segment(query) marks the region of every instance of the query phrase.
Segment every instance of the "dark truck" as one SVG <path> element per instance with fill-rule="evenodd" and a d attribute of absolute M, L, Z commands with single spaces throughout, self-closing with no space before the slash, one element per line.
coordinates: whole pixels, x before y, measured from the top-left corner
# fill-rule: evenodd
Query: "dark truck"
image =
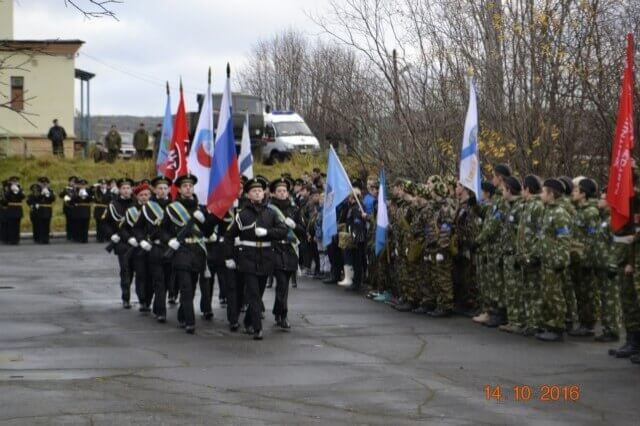
<path fill-rule="evenodd" d="M 249 128 L 252 151 L 254 157 L 254 161 L 259 161 L 261 157 L 261 148 L 263 143 L 264 121 L 264 103 L 261 97 L 253 95 L 238 93 L 232 93 L 232 105 L 234 136 L 236 143 L 236 149 L 239 154 L 243 128 L 246 112 L 249 112 Z M 190 140 L 192 141 L 196 129 L 199 116 L 205 95 L 203 94 L 197 94 L 198 112 L 192 112 L 188 113 L 189 129 Z M 214 131 L 217 126 L 222 96 L 221 93 L 212 94 L 213 119 Z"/>

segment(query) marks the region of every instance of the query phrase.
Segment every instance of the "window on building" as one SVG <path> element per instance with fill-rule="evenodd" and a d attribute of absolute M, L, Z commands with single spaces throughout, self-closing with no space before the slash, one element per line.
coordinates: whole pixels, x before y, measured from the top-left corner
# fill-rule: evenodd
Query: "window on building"
<path fill-rule="evenodd" d="M 17 111 L 22 111 L 24 108 L 24 77 L 11 77 L 10 81 L 11 85 L 11 92 L 10 96 L 11 102 L 11 108 Z"/>

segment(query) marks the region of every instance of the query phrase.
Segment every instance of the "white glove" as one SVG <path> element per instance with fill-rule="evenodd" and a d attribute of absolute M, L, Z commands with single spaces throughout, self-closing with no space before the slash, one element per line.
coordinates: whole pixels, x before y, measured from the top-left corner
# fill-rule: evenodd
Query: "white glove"
<path fill-rule="evenodd" d="M 216 233 L 212 233 L 208 240 L 210 242 L 217 242 L 218 238 L 218 237 Z"/>
<path fill-rule="evenodd" d="M 296 228 L 296 224 L 294 220 L 290 218 L 286 218 L 285 221 L 285 223 L 289 228 L 294 229 Z"/>
<path fill-rule="evenodd" d="M 148 252 L 151 251 L 152 247 L 152 246 L 148 241 L 144 240 L 143 239 L 140 243 L 140 246 L 143 250 Z"/>
<path fill-rule="evenodd" d="M 267 229 L 259 227 L 256 227 L 255 230 L 255 235 L 258 237 L 265 237 L 267 234 Z"/>
<path fill-rule="evenodd" d="M 63 199 L 64 199 L 65 202 L 69 202 L 71 201 L 71 197 L 69 195 L 65 195 Z"/>
<path fill-rule="evenodd" d="M 168 246 L 172 249 L 174 250 L 178 250 L 180 246 L 180 242 L 176 239 L 174 238 L 168 242 Z"/>
<path fill-rule="evenodd" d="M 114 187 L 112 188 L 111 189 L 111 193 L 116 194 L 118 194 L 119 191 L 118 188 Z"/>
<path fill-rule="evenodd" d="M 15 194 L 17 194 L 19 191 L 19 186 L 16 184 L 12 184 L 10 188 L 11 188 L 11 191 Z"/>
<path fill-rule="evenodd" d="M 442 254 L 438 253 L 435 258 L 437 262 L 442 262 L 444 260 L 444 256 Z"/>
<path fill-rule="evenodd" d="M 236 264 L 234 260 L 233 259 L 229 259 L 225 261 L 225 266 L 228 268 L 226 269 L 235 270 L 236 268 Z"/>
<path fill-rule="evenodd" d="M 110 239 L 115 244 L 119 243 L 121 239 L 119 235 L 117 234 L 113 234 Z"/>
<path fill-rule="evenodd" d="M 79 190 L 79 194 L 81 198 L 86 198 L 88 195 L 87 191 L 85 191 L 87 190 L 83 188 Z"/>
<path fill-rule="evenodd" d="M 205 222 L 205 217 L 203 213 L 199 210 L 196 210 L 193 214 L 193 216 L 197 221 L 201 223 L 201 224 Z"/>
<path fill-rule="evenodd" d="M 50 195 L 50 191 L 46 188 L 45 188 L 42 190 L 42 194 L 47 197 Z"/>
<path fill-rule="evenodd" d="M 128 244 L 134 247 L 138 247 L 138 243 L 136 239 L 133 237 L 132 237 L 127 240 Z"/>

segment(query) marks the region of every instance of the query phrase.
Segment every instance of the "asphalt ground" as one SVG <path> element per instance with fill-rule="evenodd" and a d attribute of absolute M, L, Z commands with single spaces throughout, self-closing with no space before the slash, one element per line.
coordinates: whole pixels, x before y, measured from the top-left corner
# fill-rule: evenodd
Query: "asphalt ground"
<path fill-rule="evenodd" d="M 57 241 L 46 247 L 26 243 L 16 247 L 0 246 L 0 425 L 73 424 L 415 424 L 578 424 L 637 425 L 640 399 L 640 367 L 606 355 L 609 345 L 574 339 L 558 344 L 548 344 L 475 325 L 467 318 L 434 319 L 396 310 L 315 280 L 301 278 L 299 288 L 290 290 L 290 332 L 275 330 L 270 312 L 274 290 L 266 291 L 265 341 L 255 342 L 247 335 L 229 332 L 223 309 L 214 304 L 214 322 L 197 321 L 195 336 L 176 328 L 176 308 L 170 310 L 168 323 L 163 325 L 134 309 L 125 312 L 120 305 L 116 258 L 105 253 L 103 244 L 74 245 Z"/>

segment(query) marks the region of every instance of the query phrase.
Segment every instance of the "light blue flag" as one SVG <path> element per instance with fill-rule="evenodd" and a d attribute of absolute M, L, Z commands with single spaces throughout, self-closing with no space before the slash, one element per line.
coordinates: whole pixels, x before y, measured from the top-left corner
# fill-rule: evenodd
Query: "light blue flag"
<path fill-rule="evenodd" d="M 328 161 L 327 176 L 325 194 L 325 199 L 323 209 L 322 236 L 323 247 L 327 247 L 331 242 L 333 236 L 337 234 L 337 215 L 336 210 L 337 206 L 345 200 L 353 190 L 349 178 L 334 149 L 330 146 Z"/>
<path fill-rule="evenodd" d="M 161 137 L 160 141 L 155 141 L 159 144 L 156 164 L 156 168 L 158 175 L 166 176 L 167 163 L 169 156 L 169 147 L 173 131 L 173 126 L 171 110 L 171 102 L 168 84 L 167 85 L 167 100 L 165 110 L 164 120 L 163 120 Z"/>
<path fill-rule="evenodd" d="M 459 180 L 464 187 L 474 191 L 477 200 L 480 201 L 482 197 L 481 184 L 481 180 L 480 161 L 478 143 L 478 118 L 475 86 L 473 80 L 470 80 L 470 87 L 469 104 L 465 123 L 460 161 L 460 173 Z"/>
<path fill-rule="evenodd" d="M 387 233 L 389 224 L 385 190 L 386 186 L 386 180 L 384 170 L 383 168 L 380 173 L 379 181 L 380 181 L 378 200 L 376 224 L 375 255 L 378 256 L 385 246 L 387 241 Z"/>

